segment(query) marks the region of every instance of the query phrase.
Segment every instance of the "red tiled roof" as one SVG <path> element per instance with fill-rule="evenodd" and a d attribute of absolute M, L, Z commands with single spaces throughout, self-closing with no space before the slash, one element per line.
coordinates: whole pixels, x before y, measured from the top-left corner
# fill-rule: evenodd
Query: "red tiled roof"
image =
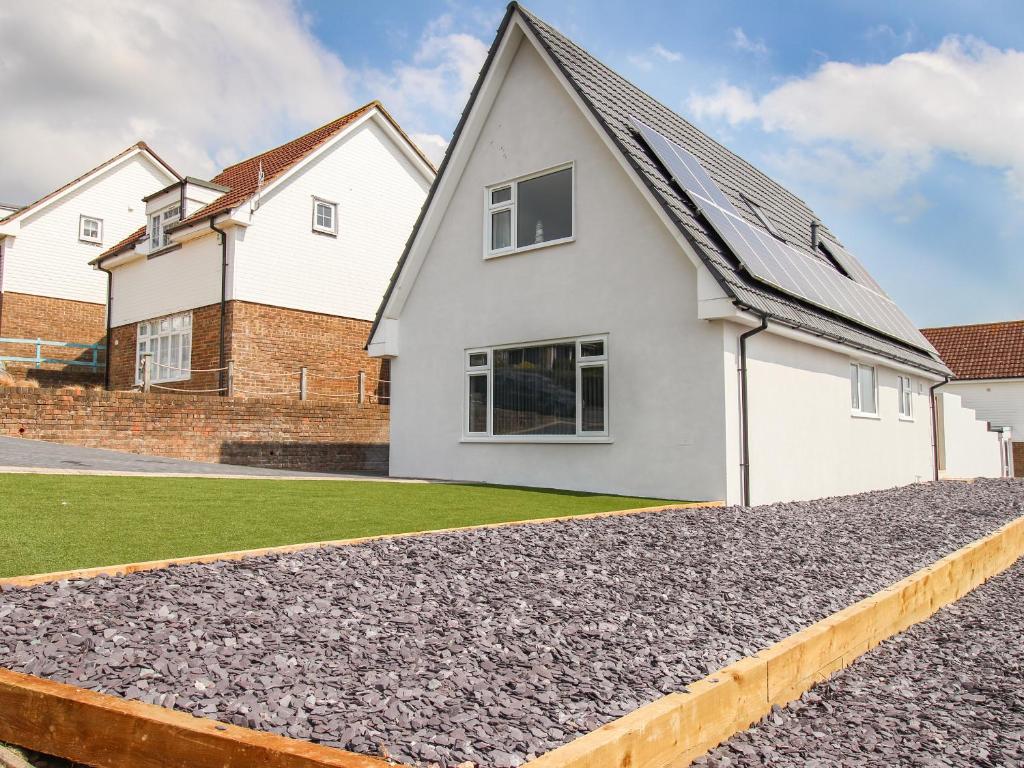
<path fill-rule="evenodd" d="M 145 151 L 178 180 L 182 177 L 143 141 L 139 141 L 126 149 L 64 185 L 33 202 L 11 213 L 4 217 L 0 217 L 0 222 L 19 216 L 47 201 L 119 159 L 137 149 Z"/>
<path fill-rule="evenodd" d="M 98 264 L 107 258 L 127 250 L 141 239 L 145 234 L 147 230 L 146 224 L 112 247 L 105 251 L 99 256 L 89 262 L 89 264 Z"/>
<path fill-rule="evenodd" d="M 1024 378 L 1024 320 L 922 329 L 922 332 L 937 350 L 944 361 L 952 370 L 958 379 Z"/>

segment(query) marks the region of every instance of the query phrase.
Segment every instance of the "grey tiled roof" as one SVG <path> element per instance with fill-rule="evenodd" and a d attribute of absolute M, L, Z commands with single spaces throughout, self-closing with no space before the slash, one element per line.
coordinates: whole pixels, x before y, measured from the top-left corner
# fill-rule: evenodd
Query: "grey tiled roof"
<path fill-rule="evenodd" d="M 755 281 L 740 269 L 736 259 L 695 210 L 633 130 L 628 118 L 633 115 L 692 153 L 751 224 L 761 226 L 744 201 L 741 193 L 761 207 L 781 235 L 791 244 L 830 264 L 823 255 L 810 250 L 810 223 L 821 219 L 799 198 L 590 55 L 587 51 L 514 2 L 508 11 L 518 10 L 562 72 L 690 242 L 728 295 L 739 304 L 783 324 L 940 374 L 950 373 L 938 357 L 907 346 Z M 841 243 L 823 224 L 820 234 Z"/>

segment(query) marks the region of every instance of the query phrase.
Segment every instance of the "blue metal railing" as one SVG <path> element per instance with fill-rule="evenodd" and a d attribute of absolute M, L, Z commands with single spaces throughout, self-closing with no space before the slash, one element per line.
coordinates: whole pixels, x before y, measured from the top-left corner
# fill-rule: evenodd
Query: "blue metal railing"
<path fill-rule="evenodd" d="M 101 370 L 103 366 L 99 360 L 99 353 L 107 347 L 102 343 L 89 344 L 73 342 L 64 342 L 39 339 L 5 338 L 0 338 L 0 345 L 12 344 L 17 345 L 30 345 L 35 347 L 35 356 L 27 357 L 0 355 L 0 362 L 21 362 L 34 364 L 34 368 L 39 368 L 44 364 L 56 364 L 60 365 L 90 367 L 94 372 Z M 42 347 L 53 347 L 91 350 L 91 360 L 42 357 Z"/>

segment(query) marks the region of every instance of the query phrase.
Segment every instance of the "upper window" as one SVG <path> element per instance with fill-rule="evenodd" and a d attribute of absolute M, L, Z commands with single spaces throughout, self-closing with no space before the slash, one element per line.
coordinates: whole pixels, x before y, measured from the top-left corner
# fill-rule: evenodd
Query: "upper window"
<path fill-rule="evenodd" d="M 608 436 L 607 365 L 607 340 L 602 337 L 468 351 L 466 359 L 466 410 L 464 418 L 464 434 L 476 438 L 555 440 L 569 438 L 599 438 Z"/>
<path fill-rule="evenodd" d="M 313 198 L 313 230 L 315 231 L 334 235 L 337 233 L 337 204 L 329 201 Z"/>
<path fill-rule="evenodd" d="M 191 374 L 192 318 L 191 312 L 184 313 L 138 324 L 137 335 L 136 383 L 142 383 L 142 359 L 145 354 L 150 354 L 151 378 L 152 383 L 185 380 L 189 379 Z"/>
<path fill-rule="evenodd" d="M 851 410 L 856 415 L 877 415 L 877 392 L 876 371 L 873 366 L 855 363 L 851 363 L 850 368 L 851 394 Z"/>
<path fill-rule="evenodd" d="M 571 240 L 574 236 L 574 169 L 572 164 L 490 187 L 486 191 L 486 233 L 485 256 L 495 256 Z"/>
<path fill-rule="evenodd" d="M 901 418 L 908 420 L 913 418 L 913 395 L 912 382 L 910 378 L 902 375 L 898 379 L 899 409 L 899 414 Z"/>
<path fill-rule="evenodd" d="M 94 217 L 83 216 L 80 216 L 80 223 L 79 238 L 81 241 L 98 244 L 102 243 L 102 220 Z"/>
<path fill-rule="evenodd" d="M 155 250 L 167 246 L 171 244 L 170 237 L 166 231 L 166 227 L 180 219 L 181 210 L 180 205 L 175 205 L 151 215 L 149 229 L 149 234 L 150 250 Z"/>

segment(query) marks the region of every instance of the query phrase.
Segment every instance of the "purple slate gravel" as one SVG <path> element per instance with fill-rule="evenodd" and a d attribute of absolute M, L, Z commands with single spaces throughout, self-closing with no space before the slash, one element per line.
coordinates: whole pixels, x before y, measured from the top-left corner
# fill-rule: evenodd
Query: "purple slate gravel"
<path fill-rule="evenodd" d="M 840 498 L 749 508 L 706 508 L 422 536 L 215 564 L 183 566 L 123 576 L 8 590 L 0 595 L 0 666 L 230 722 L 417 764 L 511 766 L 558 746 L 867 596 L 1024 513 L 1024 482 L 989 479 L 971 484 L 944 481 Z"/>
<path fill-rule="evenodd" d="M 757 766 L 1024 766 L 1024 655 L 1024 565 L 1023 561 L 929 619 L 879 646 L 833 679 L 815 688 L 785 710 L 777 708 L 755 727 L 737 736 L 694 764 L 711 768 L 743 768 Z"/>

